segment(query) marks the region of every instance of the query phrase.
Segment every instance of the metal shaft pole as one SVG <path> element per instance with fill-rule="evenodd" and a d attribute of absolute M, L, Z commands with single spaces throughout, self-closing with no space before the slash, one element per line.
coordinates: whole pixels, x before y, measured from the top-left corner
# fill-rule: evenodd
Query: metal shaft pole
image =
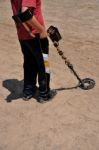
<path fill-rule="evenodd" d="M 60 50 L 59 43 L 58 42 L 54 42 L 54 46 L 56 47 L 57 51 L 62 58 L 65 62 L 65 63 L 68 67 L 74 74 L 79 81 L 81 84 L 82 82 L 82 81 L 74 69 L 72 64 L 70 62 L 64 55 L 63 51 Z"/>

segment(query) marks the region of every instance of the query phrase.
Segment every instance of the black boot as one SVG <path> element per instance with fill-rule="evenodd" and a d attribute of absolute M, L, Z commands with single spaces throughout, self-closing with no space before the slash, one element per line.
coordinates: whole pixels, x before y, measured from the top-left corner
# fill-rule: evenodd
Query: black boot
<path fill-rule="evenodd" d="M 50 89 L 50 73 L 46 73 L 46 83 L 47 85 L 46 86 L 48 92 Z"/>
<path fill-rule="evenodd" d="M 39 90 L 38 102 L 43 103 L 44 103 L 51 100 L 53 98 L 55 98 L 53 97 L 57 94 L 56 90 L 53 89 L 52 91 L 50 88 L 50 74 L 48 73 L 46 73 L 46 80 L 45 87 L 46 85 L 46 90 Z"/>
<path fill-rule="evenodd" d="M 56 90 L 53 89 L 52 91 L 51 89 L 47 92 L 39 92 L 38 101 L 38 102 L 43 103 L 47 102 L 51 100 L 53 99 L 51 98 L 55 98 L 53 97 L 57 94 Z"/>
<path fill-rule="evenodd" d="M 34 87 L 31 85 L 26 85 L 23 90 L 23 100 L 27 101 L 32 98 L 35 94 L 37 87 L 36 86 Z"/>

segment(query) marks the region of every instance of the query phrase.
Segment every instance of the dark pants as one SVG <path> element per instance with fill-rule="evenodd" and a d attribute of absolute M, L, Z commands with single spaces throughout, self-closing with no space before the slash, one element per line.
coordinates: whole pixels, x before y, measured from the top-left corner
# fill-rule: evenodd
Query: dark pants
<path fill-rule="evenodd" d="M 21 49 L 23 54 L 24 60 L 23 66 L 24 70 L 24 88 L 28 85 L 32 85 L 33 87 L 34 88 L 35 88 L 37 80 L 37 76 L 38 74 L 38 79 L 39 87 L 40 91 L 45 91 L 49 89 L 50 75 L 45 72 L 45 67 L 42 53 L 48 54 L 49 52 L 49 45 L 48 40 L 47 38 L 41 39 L 37 36 L 36 38 L 28 40 L 20 40 Z"/>

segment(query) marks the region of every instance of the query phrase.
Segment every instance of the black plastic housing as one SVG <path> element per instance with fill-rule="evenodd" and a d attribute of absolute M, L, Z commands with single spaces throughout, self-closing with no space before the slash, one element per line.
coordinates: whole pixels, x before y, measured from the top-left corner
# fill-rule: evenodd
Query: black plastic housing
<path fill-rule="evenodd" d="M 48 35 L 53 42 L 60 42 L 58 41 L 62 39 L 62 38 L 57 27 L 51 26 L 47 29 L 47 31 Z"/>

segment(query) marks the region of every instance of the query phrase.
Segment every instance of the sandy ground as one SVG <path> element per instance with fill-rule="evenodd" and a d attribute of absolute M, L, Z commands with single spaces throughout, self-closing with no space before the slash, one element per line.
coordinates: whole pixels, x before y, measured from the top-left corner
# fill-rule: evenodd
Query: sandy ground
<path fill-rule="evenodd" d="M 19 44 L 17 41 L 16 31 L 13 22 L 11 18 L 12 12 L 10 8 L 10 4 L 8 0 L 0 0 L 0 68 L 0 150 L 99 150 L 99 12 L 99 0 L 52 0 L 54 1 L 47 0 L 43 0 L 43 15 L 44 13 L 47 28 L 51 25 L 57 26 L 63 38 L 60 42 L 60 46 L 64 53 L 74 65 L 75 70 L 78 72 L 81 78 L 89 77 L 94 79 L 96 82 L 96 86 L 92 89 L 88 91 L 85 91 L 79 88 L 71 88 L 76 86 L 78 82 L 74 76 L 70 71 L 64 64 L 51 42 L 50 43 L 50 47 L 51 77 L 51 84 L 52 88 L 59 89 L 66 86 L 67 90 L 59 91 L 57 95 L 53 100 L 48 103 L 40 104 L 34 99 L 26 102 L 22 100 L 22 90 L 23 80 L 22 64 L 23 62 Z M 10 103 L 6 102 L 10 100 L 12 101 Z"/>

